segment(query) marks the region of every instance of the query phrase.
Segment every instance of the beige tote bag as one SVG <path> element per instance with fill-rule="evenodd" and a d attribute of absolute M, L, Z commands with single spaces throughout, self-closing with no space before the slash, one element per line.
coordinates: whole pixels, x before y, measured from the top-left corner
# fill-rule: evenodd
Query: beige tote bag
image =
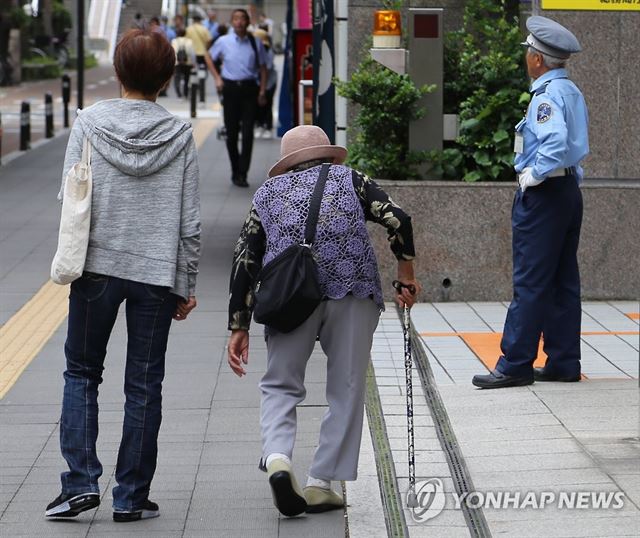
<path fill-rule="evenodd" d="M 59 232 L 58 247 L 51 266 L 51 279 L 56 283 L 62 285 L 68 284 L 80 277 L 82 274 L 85 263 L 90 231 L 92 190 L 91 155 L 91 145 L 86 136 L 83 141 L 82 157 L 80 162 L 73 165 L 67 174 L 64 187 L 62 202 L 62 209 Z"/>

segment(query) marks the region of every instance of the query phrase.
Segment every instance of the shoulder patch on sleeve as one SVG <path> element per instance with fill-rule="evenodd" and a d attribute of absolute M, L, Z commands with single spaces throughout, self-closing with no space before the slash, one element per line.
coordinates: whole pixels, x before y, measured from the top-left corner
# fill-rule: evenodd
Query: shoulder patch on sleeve
<path fill-rule="evenodd" d="M 538 106 L 537 111 L 537 123 L 543 123 L 547 121 L 551 118 L 552 112 L 552 108 L 549 103 L 543 102 Z"/>

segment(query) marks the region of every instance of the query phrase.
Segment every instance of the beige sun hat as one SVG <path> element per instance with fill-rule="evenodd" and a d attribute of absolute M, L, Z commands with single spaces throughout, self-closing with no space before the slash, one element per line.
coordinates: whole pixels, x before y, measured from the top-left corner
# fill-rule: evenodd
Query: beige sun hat
<path fill-rule="evenodd" d="M 304 162 L 322 159 L 335 164 L 343 164 L 347 155 L 347 149 L 341 146 L 331 145 L 328 137 L 320 127 L 311 125 L 301 125 L 286 132 L 281 141 L 281 157 L 268 172 L 269 177 L 277 176 Z"/>

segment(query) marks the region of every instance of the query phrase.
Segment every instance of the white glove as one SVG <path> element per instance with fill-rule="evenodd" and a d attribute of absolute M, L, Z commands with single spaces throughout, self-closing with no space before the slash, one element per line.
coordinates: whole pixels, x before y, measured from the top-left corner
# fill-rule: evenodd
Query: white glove
<path fill-rule="evenodd" d="M 523 169 L 518 178 L 519 184 L 522 191 L 524 193 L 528 187 L 533 187 L 538 185 L 542 183 L 545 179 L 535 179 L 532 173 L 532 167 L 528 167 Z"/>

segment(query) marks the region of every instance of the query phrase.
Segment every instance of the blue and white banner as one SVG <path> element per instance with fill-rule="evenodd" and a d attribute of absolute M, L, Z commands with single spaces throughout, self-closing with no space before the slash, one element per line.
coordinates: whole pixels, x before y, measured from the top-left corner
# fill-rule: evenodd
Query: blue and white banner
<path fill-rule="evenodd" d="M 313 0 L 313 93 L 314 97 L 313 110 L 313 123 L 324 130 L 332 143 L 335 143 L 335 88 L 333 83 L 334 71 L 334 11 L 333 0 Z"/>

